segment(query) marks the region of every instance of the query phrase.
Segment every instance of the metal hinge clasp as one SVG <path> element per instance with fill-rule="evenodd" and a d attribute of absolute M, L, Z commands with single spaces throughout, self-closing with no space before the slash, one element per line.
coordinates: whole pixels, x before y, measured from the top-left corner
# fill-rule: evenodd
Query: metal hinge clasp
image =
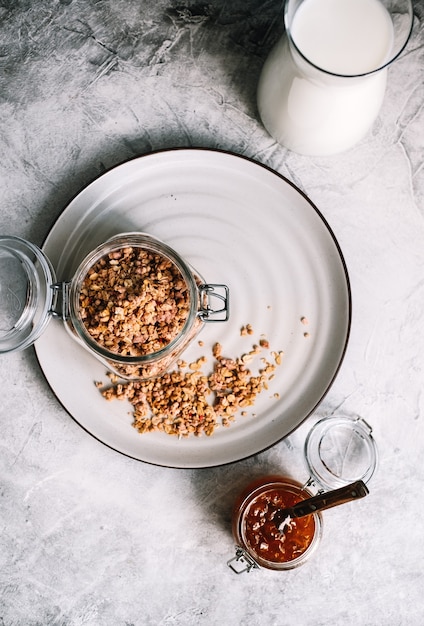
<path fill-rule="evenodd" d="M 200 305 L 198 315 L 205 322 L 218 322 L 227 321 L 229 318 L 229 288 L 224 284 L 202 284 L 198 286 L 200 297 Z M 219 301 L 220 308 L 213 308 L 212 301 L 214 298 Z"/>
<path fill-rule="evenodd" d="M 245 550 L 238 546 L 236 546 L 236 552 L 235 556 L 227 562 L 228 567 L 230 567 L 235 573 L 240 574 L 245 572 L 249 573 L 253 569 L 259 569 L 259 566 L 256 562 Z"/>
<path fill-rule="evenodd" d="M 69 300 L 70 282 L 58 282 L 49 285 L 53 292 L 52 304 L 49 312 L 52 317 L 64 319 L 62 320 L 66 321 L 69 317 Z"/>

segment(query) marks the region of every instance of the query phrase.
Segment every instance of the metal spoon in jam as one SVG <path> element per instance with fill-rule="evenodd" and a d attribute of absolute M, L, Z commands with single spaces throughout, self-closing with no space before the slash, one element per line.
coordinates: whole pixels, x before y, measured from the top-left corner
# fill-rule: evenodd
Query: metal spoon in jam
<path fill-rule="evenodd" d="M 323 493 L 301 501 L 290 507 L 278 510 L 275 514 L 273 520 L 279 531 L 283 532 L 285 528 L 290 526 L 293 519 L 306 516 L 316 512 L 346 503 L 366 496 L 370 492 L 362 479 L 353 483 L 344 486 L 338 489 Z"/>

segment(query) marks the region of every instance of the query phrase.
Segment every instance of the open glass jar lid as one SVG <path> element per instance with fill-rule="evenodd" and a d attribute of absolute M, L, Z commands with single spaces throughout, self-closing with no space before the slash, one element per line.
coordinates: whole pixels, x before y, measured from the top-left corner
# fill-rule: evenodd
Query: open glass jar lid
<path fill-rule="evenodd" d="M 361 479 L 366 483 L 370 480 L 375 471 L 377 464 L 377 450 L 370 425 L 362 418 L 357 416 L 339 415 L 324 418 L 317 422 L 309 432 L 305 442 L 304 450 L 306 462 L 311 475 L 311 482 L 316 482 L 318 487 L 325 490 L 337 488 Z"/>
<path fill-rule="evenodd" d="M 61 318 L 67 330 L 75 340 L 120 377 L 130 379 L 149 378 L 163 374 L 200 331 L 205 323 L 211 321 L 226 321 L 229 316 L 229 291 L 227 285 L 206 283 L 197 271 L 191 267 L 167 244 L 146 233 L 123 233 L 113 237 L 93 250 L 83 259 L 71 280 L 57 283 L 53 268 L 41 250 L 29 242 L 16 237 L 0 237 L 0 287 L 2 294 L 0 309 L 0 352 L 8 352 L 27 348 L 40 336 L 51 317 Z"/>
<path fill-rule="evenodd" d="M 51 287 L 55 282 L 55 273 L 48 260 L 39 248 L 31 243 L 19 238 L 2 236 L 0 242 L 0 352 L 4 353 L 27 348 L 41 335 L 50 318 L 50 313 L 54 307 L 55 292 Z"/>

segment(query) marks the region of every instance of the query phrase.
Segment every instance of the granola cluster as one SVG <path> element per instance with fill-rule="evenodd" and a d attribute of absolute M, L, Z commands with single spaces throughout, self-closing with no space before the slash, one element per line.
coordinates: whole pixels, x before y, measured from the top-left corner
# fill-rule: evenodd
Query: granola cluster
<path fill-rule="evenodd" d="M 174 263 L 160 254 L 137 247 L 124 247 L 104 256 L 93 265 L 86 275 L 81 288 L 79 300 L 79 310 L 81 319 L 90 336 L 101 346 L 114 353 L 123 356 L 144 356 L 157 352 L 165 347 L 179 335 L 189 315 L 190 299 L 188 287 L 181 273 Z"/>
<path fill-rule="evenodd" d="M 234 421 L 237 412 L 241 409 L 241 415 L 247 415 L 246 409 L 253 406 L 258 395 L 268 388 L 268 382 L 273 378 L 276 367 L 281 364 L 282 352 L 272 352 L 266 357 L 261 355 L 263 350 L 268 348 L 268 342 L 263 338 L 258 345 L 254 345 L 250 351 L 235 359 L 222 356 L 221 344 L 215 344 L 212 351 L 214 361 L 212 371 L 206 375 L 202 370 L 208 360 L 204 356 L 189 365 L 183 361 L 178 361 L 178 368 L 159 377 L 148 381 L 134 381 L 116 384 L 100 391 L 107 400 L 118 399 L 129 400 L 133 407 L 134 427 L 141 433 L 158 431 L 181 437 L 205 434 L 209 437 L 219 425 L 228 426 Z M 257 374 L 253 375 L 248 366 L 256 358 L 262 363 Z M 272 397 L 278 398 L 278 393 Z"/>

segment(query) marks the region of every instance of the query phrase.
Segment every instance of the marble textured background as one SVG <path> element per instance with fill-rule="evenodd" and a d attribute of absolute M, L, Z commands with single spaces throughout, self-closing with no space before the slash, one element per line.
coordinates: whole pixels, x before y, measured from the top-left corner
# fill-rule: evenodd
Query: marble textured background
<path fill-rule="evenodd" d="M 145 465 L 119 455 L 85 434 L 58 404 L 40 370 L 33 351 L 1 356 L 0 455 L 0 625 L 5 626 L 180 626 L 201 625 L 412 626 L 422 624 L 424 612 L 423 468 L 424 272 L 424 5 L 414 0 L 415 28 L 406 52 L 390 69 L 387 93 L 381 114 L 367 137 L 351 151 L 337 157 L 307 158 L 289 152 L 272 141 L 258 120 L 255 102 L 256 81 L 267 53 L 280 32 L 281 1 L 240 0 L 203 3 L 141 0 L 5 0 L 0 3 L 0 232 L 20 236 L 40 244 L 70 199 L 101 173 L 133 156 L 173 146 L 198 146 L 227 149 L 254 158 L 286 176 L 308 194 L 331 224 L 345 255 L 352 283 L 354 314 L 349 349 L 337 381 L 315 415 L 285 441 L 251 459 L 220 468 L 183 471 Z M 369 499 L 326 513 L 323 540 L 317 556 L 304 567 L 284 574 L 262 571 L 237 577 L 225 566 L 234 549 L 230 530 L 232 501 L 247 480 L 284 466 L 303 479 L 302 444 L 315 418 L 343 411 L 360 414 L 372 425 L 380 454 L 379 470 L 372 483 Z"/>

